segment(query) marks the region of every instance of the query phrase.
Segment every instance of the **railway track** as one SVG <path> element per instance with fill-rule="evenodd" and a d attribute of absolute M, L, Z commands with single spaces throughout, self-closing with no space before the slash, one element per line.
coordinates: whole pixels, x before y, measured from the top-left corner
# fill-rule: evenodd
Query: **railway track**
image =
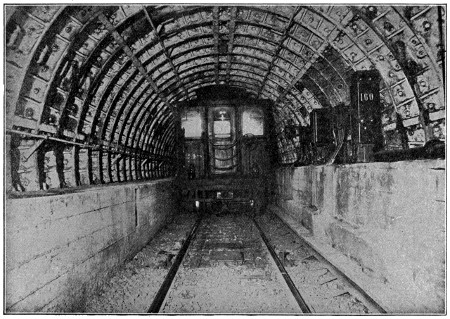
<path fill-rule="evenodd" d="M 149 313 L 165 312 L 202 313 L 249 313 L 281 313 L 360 314 L 383 313 L 386 312 L 369 297 L 365 292 L 355 285 L 342 273 L 302 240 L 282 221 L 277 216 L 268 214 L 254 218 L 244 215 L 227 214 L 221 216 L 205 215 L 198 218 L 187 237 L 149 309 Z"/>
<path fill-rule="evenodd" d="M 178 253 L 175 260 L 172 265 L 161 287 L 158 291 L 147 313 L 155 313 L 159 312 L 160 308 L 177 272 L 180 265 L 191 242 L 195 237 L 198 228 L 202 219 L 202 216 L 199 216 L 196 221 L 184 243 Z"/>
<path fill-rule="evenodd" d="M 280 270 L 286 272 L 312 313 L 329 314 L 374 314 L 387 312 L 379 305 L 362 289 L 350 280 L 345 274 L 335 267 L 303 240 L 282 221 L 279 217 L 272 213 L 257 217 L 256 221 L 263 237 L 270 233 L 270 239 L 266 239 L 267 244 L 272 253 L 272 257 L 277 260 L 283 266 Z"/>

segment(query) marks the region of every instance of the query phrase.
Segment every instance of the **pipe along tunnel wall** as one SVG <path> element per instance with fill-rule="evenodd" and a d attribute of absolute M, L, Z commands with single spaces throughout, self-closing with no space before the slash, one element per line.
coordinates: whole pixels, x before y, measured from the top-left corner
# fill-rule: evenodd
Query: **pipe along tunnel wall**
<path fill-rule="evenodd" d="M 68 194 L 6 200 L 5 231 L 5 300 L 7 312 L 57 312 L 78 311 L 83 308 L 84 301 L 101 286 L 110 273 L 138 251 L 156 234 L 159 229 L 169 222 L 175 211 L 173 196 L 172 179 L 91 188 Z"/>
<path fill-rule="evenodd" d="M 325 256 L 338 255 L 344 259 L 343 268 L 351 267 L 362 272 L 355 276 L 362 278 L 363 288 L 377 297 L 388 313 L 406 312 L 410 313 L 445 312 L 445 243 L 446 239 L 445 226 L 446 213 L 445 196 L 445 160 L 424 160 L 389 163 L 371 163 L 348 165 L 312 166 L 293 168 L 282 168 L 277 171 L 278 197 L 277 207 L 272 208 L 294 228 L 305 234 L 316 247 L 322 248 Z"/>

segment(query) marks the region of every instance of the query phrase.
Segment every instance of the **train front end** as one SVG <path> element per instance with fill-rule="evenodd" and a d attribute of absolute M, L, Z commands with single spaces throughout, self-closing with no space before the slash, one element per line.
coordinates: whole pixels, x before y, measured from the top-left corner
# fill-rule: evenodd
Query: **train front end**
<path fill-rule="evenodd" d="M 275 147 L 272 133 L 271 103 L 266 100 L 252 98 L 237 90 L 210 88 L 197 93 L 197 99 L 182 103 L 178 106 L 177 157 L 177 183 L 180 193 L 181 206 L 187 210 L 218 214 L 231 212 L 257 214 L 264 208 L 273 192 L 271 188 L 273 184 L 270 167 L 275 161 Z"/>

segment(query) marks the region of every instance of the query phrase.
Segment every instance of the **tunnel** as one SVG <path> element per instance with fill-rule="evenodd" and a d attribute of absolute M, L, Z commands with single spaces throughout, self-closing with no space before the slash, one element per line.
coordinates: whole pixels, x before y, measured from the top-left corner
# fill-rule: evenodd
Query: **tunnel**
<path fill-rule="evenodd" d="M 189 313 L 446 314 L 446 89 L 446 5 L 430 5 L 273 5 L 193 5 L 116 4 L 92 5 L 4 5 L 4 313 Z"/>

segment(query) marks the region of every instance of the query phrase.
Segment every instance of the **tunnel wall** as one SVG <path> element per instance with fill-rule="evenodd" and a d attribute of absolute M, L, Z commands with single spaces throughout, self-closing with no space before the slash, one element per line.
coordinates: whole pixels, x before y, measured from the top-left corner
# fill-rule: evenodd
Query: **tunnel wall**
<path fill-rule="evenodd" d="M 445 160 L 425 160 L 393 163 L 370 163 L 336 166 L 311 166 L 292 169 L 279 169 L 277 175 L 279 212 L 286 214 L 309 230 L 308 236 L 328 247 L 330 246 L 344 255 L 370 278 L 395 290 L 411 301 L 415 308 L 401 311 L 434 312 L 443 311 L 445 299 L 445 222 L 446 216 L 445 193 Z"/>
<path fill-rule="evenodd" d="M 5 282 L 6 308 L 7 312 L 64 311 L 79 311 L 90 294 L 98 289 L 111 272 L 144 246 L 164 224 L 170 220 L 175 210 L 171 178 L 157 181 L 126 184 L 90 189 L 71 194 L 6 200 L 5 237 L 6 265 L 5 263 L 6 278 Z"/>

